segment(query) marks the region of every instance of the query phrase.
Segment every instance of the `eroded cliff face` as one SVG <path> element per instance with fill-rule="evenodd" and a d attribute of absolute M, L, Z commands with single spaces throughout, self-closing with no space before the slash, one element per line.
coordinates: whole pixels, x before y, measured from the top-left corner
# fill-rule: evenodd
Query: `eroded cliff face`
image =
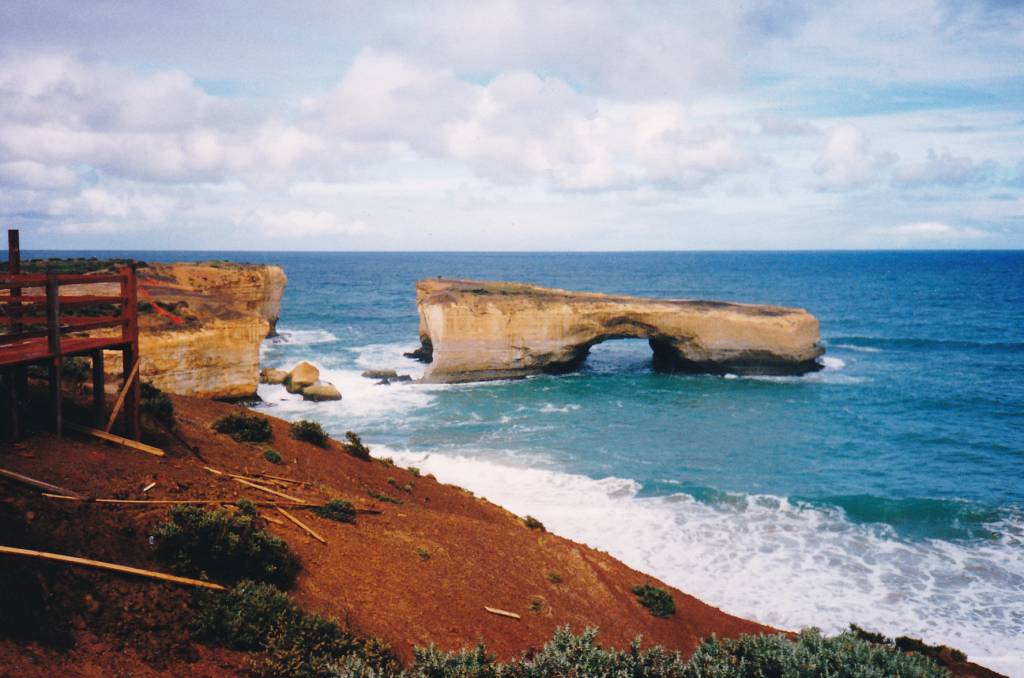
<path fill-rule="evenodd" d="M 279 266 L 219 264 L 151 264 L 139 270 L 140 294 L 140 372 L 143 380 L 171 393 L 203 397 L 244 398 L 255 394 L 259 378 L 259 347 L 264 338 L 273 335 L 280 310 L 281 299 L 288 280 Z M 107 371 L 120 372 L 120 354 L 107 353 Z M 183 321 L 180 325 L 164 315 L 153 311 L 149 300 L 154 301 Z"/>
<path fill-rule="evenodd" d="M 504 282 L 428 279 L 417 283 L 417 304 L 420 317 L 421 357 L 431 362 L 423 380 L 437 382 L 456 382 L 523 377 L 535 374 L 567 371 L 579 368 L 593 345 L 614 338 L 647 338 L 653 350 L 655 368 L 668 371 L 778 375 L 799 374 L 820 369 L 817 359 L 822 355 L 818 320 L 804 309 L 707 301 L 657 299 L 575 292 Z"/>

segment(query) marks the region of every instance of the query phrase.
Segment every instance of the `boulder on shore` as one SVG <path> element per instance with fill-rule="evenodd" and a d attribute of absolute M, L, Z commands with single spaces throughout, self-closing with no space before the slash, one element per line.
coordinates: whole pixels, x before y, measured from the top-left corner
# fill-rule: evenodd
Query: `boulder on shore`
<path fill-rule="evenodd" d="M 288 377 L 288 372 L 280 369 L 272 368 L 263 368 L 260 372 L 260 383 L 276 385 L 277 384 L 283 384 L 285 379 Z"/>
<path fill-rule="evenodd" d="M 332 384 L 328 382 L 318 381 L 312 385 L 305 387 L 302 391 L 302 396 L 304 400 L 317 402 L 324 401 L 334 401 L 341 400 L 342 396 L 339 390 Z"/>
<path fill-rule="evenodd" d="M 289 393 L 301 393 L 305 388 L 313 385 L 319 381 L 319 369 L 308 362 L 304 361 L 293 368 L 288 374 L 283 381 L 284 386 Z"/>

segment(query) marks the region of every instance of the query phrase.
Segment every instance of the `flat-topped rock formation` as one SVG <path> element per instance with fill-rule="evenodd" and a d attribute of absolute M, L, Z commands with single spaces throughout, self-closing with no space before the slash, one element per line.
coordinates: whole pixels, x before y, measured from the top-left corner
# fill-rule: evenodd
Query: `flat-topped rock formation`
<path fill-rule="evenodd" d="M 803 309 L 709 301 L 644 298 L 569 291 L 508 282 L 430 279 L 416 283 L 422 348 L 410 355 L 430 363 L 424 382 L 459 382 L 513 378 L 570 371 L 581 366 L 592 346 L 605 340 L 621 338 L 647 338 L 652 349 L 655 370 L 748 375 L 797 375 L 822 368 L 817 360 L 822 354 L 818 319 Z"/>

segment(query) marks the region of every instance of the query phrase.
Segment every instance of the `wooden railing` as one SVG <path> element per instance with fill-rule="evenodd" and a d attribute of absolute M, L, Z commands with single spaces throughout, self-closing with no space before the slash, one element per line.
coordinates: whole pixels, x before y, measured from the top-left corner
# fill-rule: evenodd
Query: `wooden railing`
<path fill-rule="evenodd" d="M 18 438 L 22 405 L 27 402 L 27 365 L 42 364 L 48 368 L 51 429 L 59 435 L 62 429 L 61 406 L 61 382 L 64 358 L 87 355 L 92 363 L 93 416 L 97 427 L 108 433 L 123 405 L 125 434 L 138 441 L 140 431 L 139 342 L 137 280 L 134 266 L 123 266 L 118 273 L 84 274 L 24 274 L 20 272 L 20 249 L 18 231 L 8 232 L 8 274 L 0 274 L 0 363 L 4 384 L 3 394 L 7 404 L 8 436 Z M 109 420 L 105 414 L 103 350 L 113 350 L 122 352 L 124 385 Z M 61 287 L 117 284 L 117 294 L 61 294 Z M 88 332 L 111 329 L 121 331 L 95 336 Z"/>

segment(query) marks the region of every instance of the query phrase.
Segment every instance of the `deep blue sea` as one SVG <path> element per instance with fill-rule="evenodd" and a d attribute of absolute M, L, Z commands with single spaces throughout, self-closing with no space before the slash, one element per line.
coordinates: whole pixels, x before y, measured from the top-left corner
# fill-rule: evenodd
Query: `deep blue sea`
<path fill-rule="evenodd" d="M 850 622 L 892 634 L 909 634 L 958 647 L 993 668 L 1024 676 L 1024 252 L 554 253 L 140 253 L 146 260 L 228 259 L 282 264 L 289 278 L 277 339 L 265 342 L 263 365 L 288 369 L 301 358 L 313 361 L 345 394 L 341 403 L 308 404 L 276 387 L 260 387 L 267 411 L 287 418 L 317 418 L 336 434 L 358 430 L 378 453 L 463 486 L 518 513 L 534 515 L 555 532 L 594 545 L 727 611 L 786 628 L 815 625 L 834 632 Z M 570 289 L 653 296 L 758 302 L 804 307 L 818 317 L 827 351 L 824 371 L 798 378 L 747 378 L 656 374 L 646 341 L 617 340 L 598 345 L 579 374 L 470 385 L 379 385 L 358 375 L 365 368 L 393 368 L 416 376 L 424 368 L 400 355 L 418 345 L 414 282 L 435 275 L 521 281 Z"/>

